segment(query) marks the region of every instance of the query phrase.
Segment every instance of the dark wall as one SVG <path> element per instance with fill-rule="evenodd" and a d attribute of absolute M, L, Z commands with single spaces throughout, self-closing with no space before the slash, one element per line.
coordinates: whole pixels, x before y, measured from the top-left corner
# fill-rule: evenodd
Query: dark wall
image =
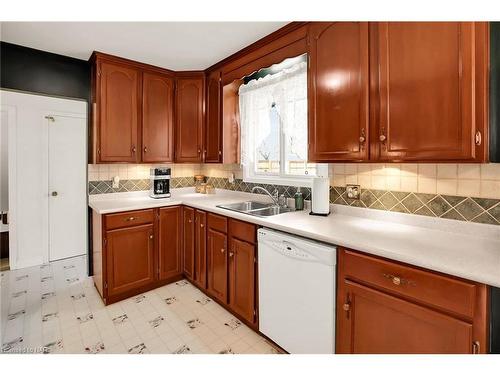
<path fill-rule="evenodd" d="M 495 288 L 491 288 L 490 323 L 490 353 L 500 354 L 500 288 Z"/>
<path fill-rule="evenodd" d="M 490 162 L 500 162 L 500 22 L 491 22 L 490 25 Z"/>
<path fill-rule="evenodd" d="M 0 87 L 4 88 L 49 95 L 89 100 L 90 94 L 90 66 L 87 61 L 72 58 L 9 43 L 0 42 Z"/>

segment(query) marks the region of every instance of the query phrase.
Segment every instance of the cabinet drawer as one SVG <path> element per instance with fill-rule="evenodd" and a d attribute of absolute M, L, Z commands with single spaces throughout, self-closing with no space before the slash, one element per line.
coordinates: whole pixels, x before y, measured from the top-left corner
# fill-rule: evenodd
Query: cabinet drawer
<path fill-rule="evenodd" d="M 223 233 L 227 233 L 227 223 L 228 221 L 226 217 L 210 213 L 208 215 L 208 227 L 214 230 L 216 230 Z"/>
<path fill-rule="evenodd" d="M 143 210 L 123 212 L 114 214 L 107 214 L 105 217 L 105 228 L 108 230 L 127 227 L 151 223 L 154 221 L 154 211 L 151 209 L 147 210 Z"/>
<path fill-rule="evenodd" d="M 233 219 L 230 219 L 229 223 L 230 233 L 231 236 L 250 243 L 255 243 L 256 239 L 256 228 L 254 224 L 248 223 Z"/>
<path fill-rule="evenodd" d="M 472 318 L 474 314 L 474 303 L 478 287 L 476 284 L 407 266 L 343 249 L 344 255 L 341 254 L 341 265 L 345 278 L 355 280 L 363 284 L 369 284 L 392 292 L 463 316 Z"/>

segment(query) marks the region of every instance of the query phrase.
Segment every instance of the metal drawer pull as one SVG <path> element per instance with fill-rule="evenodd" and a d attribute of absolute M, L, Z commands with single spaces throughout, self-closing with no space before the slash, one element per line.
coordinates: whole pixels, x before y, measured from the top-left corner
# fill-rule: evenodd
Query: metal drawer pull
<path fill-rule="evenodd" d="M 134 217 L 128 217 L 130 218 L 126 218 L 125 221 L 133 221 L 137 219 Z"/>
<path fill-rule="evenodd" d="M 480 354 L 480 345 L 479 341 L 474 341 L 472 344 L 472 353 L 475 354 Z"/>
<path fill-rule="evenodd" d="M 229 257 L 232 257 L 234 254 L 234 252 L 229 252 Z"/>
<path fill-rule="evenodd" d="M 391 280 L 394 285 L 405 285 L 416 286 L 416 283 L 410 280 L 405 279 L 394 275 L 384 273 L 383 276 L 388 279 Z"/>
<path fill-rule="evenodd" d="M 151 239 L 153 239 L 154 238 L 152 234 L 148 237 Z"/>
<path fill-rule="evenodd" d="M 223 248 L 221 248 L 221 253 L 224 253 L 225 249 Z"/>

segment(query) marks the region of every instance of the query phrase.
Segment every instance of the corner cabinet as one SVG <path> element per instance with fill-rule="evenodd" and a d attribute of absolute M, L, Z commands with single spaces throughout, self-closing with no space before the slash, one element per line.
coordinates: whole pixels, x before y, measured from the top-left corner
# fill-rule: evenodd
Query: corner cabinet
<path fill-rule="evenodd" d="M 309 160 L 318 162 L 325 161 L 360 161 L 368 159 L 368 137 L 369 97 L 368 22 L 313 22 L 310 26 L 308 35 L 309 57 L 309 85 L 308 89 L 309 105 Z"/>
<path fill-rule="evenodd" d="M 203 74 L 200 74 L 192 76 L 178 77 L 176 87 L 176 102 L 175 106 L 176 130 L 176 139 L 175 162 L 199 163 L 203 161 L 202 151 L 204 142 L 203 138 L 204 118 L 204 78 Z"/>
<path fill-rule="evenodd" d="M 337 353 L 376 354 L 470 354 L 486 353 L 487 349 L 487 289 L 485 285 L 421 269 L 411 266 L 345 249 L 339 249 L 337 305 Z"/>
<path fill-rule="evenodd" d="M 489 40 L 488 23 L 478 22 L 311 22 L 308 30 L 309 74 L 309 160 L 317 162 L 356 161 L 388 161 L 415 162 L 420 161 L 483 162 L 488 160 L 488 68 Z"/>

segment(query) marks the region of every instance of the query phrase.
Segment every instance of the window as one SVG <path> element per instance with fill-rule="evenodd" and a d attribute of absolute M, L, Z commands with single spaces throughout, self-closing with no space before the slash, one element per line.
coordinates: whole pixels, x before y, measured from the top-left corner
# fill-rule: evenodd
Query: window
<path fill-rule="evenodd" d="M 317 175 L 317 164 L 307 162 L 307 63 L 304 55 L 294 59 L 285 60 L 289 67 L 279 69 L 275 66 L 265 70 L 275 72 L 256 79 L 252 79 L 240 87 L 239 92 L 240 115 L 242 134 L 242 161 L 245 181 L 265 183 L 279 183 L 298 186 L 310 186 L 310 178 Z M 290 60 L 295 62 L 290 67 Z"/>

